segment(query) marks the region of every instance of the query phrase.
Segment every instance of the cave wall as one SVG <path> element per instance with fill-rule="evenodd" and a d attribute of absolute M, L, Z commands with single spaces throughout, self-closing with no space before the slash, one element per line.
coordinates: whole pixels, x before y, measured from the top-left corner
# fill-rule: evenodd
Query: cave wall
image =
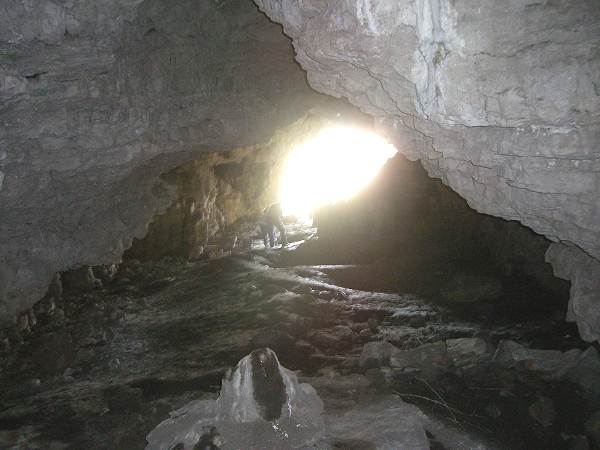
<path fill-rule="evenodd" d="M 177 195 L 158 175 L 193 158 L 199 152 L 251 145 L 269 138 L 276 128 L 299 117 L 311 103 L 325 101 L 306 86 L 304 73 L 290 58 L 290 45 L 277 26 L 258 13 L 249 0 L 116 0 L 70 2 L 55 0 L 28 1 L 6 0 L 0 6 L 0 318 L 6 320 L 39 300 L 55 272 L 70 268 L 116 261 L 136 236 L 141 238 L 151 217 L 166 210 Z M 410 159 L 420 159 L 430 175 L 441 178 L 479 211 L 517 220 L 558 243 L 574 246 L 548 254 L 559 276 L 599 279 L 600 235 L 599 69 L 600 9 L 594 0 L 571 2 L 516 2 L 429 0 L 378 1 L 256 0 L 256 4 L 292 36 L 297 58 L 313 88 L 322 93 L 345 98 L 376 118 L 377 127 Z M 569 319 L 588 324 L 579 328 L 587 341 L 600 337 L 599 295 L 592 281 L 573 281 L 586 295 L 572 296 Z"/>
<path fill-rule="evenodd" d="M 430 178 L 418 162 L 411 162 L 399 154 L 387 162 L 377 177 L 361 192 L 351 199 L 322 207 L 315 212 L 314 219 L 318 229 L 318 239 L 309 241 L 302 245 L 291 258 L 293 264 L 310 264 L 337 265 L 358 264 L 367 266 L 352 272 L 357 289 L 378 291 L 384 289 L 394 292 L 417 292 L 438 301 L 443 297 L 439 292 L 458 280 L 482 277 L 503 286 L 504 296 L 514 300 L 515 294 L 529 303 L 564 311 L 567 307 L 569 284 L 555 277 L 552 268 L 544 259 L 551 242 L 520 223 L 478 213 L 467 205 L 465 200 L 437 179 Z M 380 285 L 361 287 L 360 273 L 376 270 Z"/>
<path fill-rule="evenodd" d="M 183 258 L 196 258 L 208 253 L 208 245 L 217 234 L 230 230 L 242 220 L 257 216 L 266 202 L 265 198 L 274 198 L 271 180 L 274 162 L 268 149 L 251 147 L 224 152 L 209 153 L 174 170 L 160 177 L 167 183 L 173 186 L 177 192 L 177 198 L 164 213 L 156 216 L 148 226 L 148 233 L 141 239 L 134 239 L 132 247 L 125 252 L 124 259 L 136 259 L 145 260 L 171 256 Z"/>
<path fill-rule="evenodd" d="M 267 20 L 250 0 L 203 1 L 183 0 L 131 0 L 77 1 L 41 0 L 34 2 L 11 0 L 0 3 L 0 322 L 8 320 L 41 298 L 54 273 L 79 266 L 116 262 L 135 236 L 142 237 L 151 218 L 169 207 L 176 195 L 172 187 L 158 179 L 158 175 L 195 157 L 199 152 L 245 146 L 267 141 L 277 127 L 292 122 L 323 97 L 306 87 L 305 74 L 292 59 L 290 41 L 282 34 L 280 26 Z"/>
<path fill-rule="evenodd" d="M 600 31 L 600 8 L 595 0 L 573 2 L 413 0 L 371 2 L 367 0 L 345 1 L 321 0 L 298 2 L 283 0 L 254 0 L 273 20 L 283 24 L 285 32 L 292 37 L 297 60 L 307 72 L 309 84 L 318 91 L 345 98 L 376 118 L 378 127 L 409 159 L 420 159 L 430 176 L 439 177 L 480 212 L 517 220 L 550 239 L 575 248 L 551 259 L 558 274 L 574 273 L 566 268 L 582 262 L 573 255 L 583 251 L 596 261 L 600 258 Z M 584 340 L 600 339 L 600 293 L 596 289 L 579 302 L 587 307 L 572 308 L 568 320 L 577 320 Z M 586 277 L 600 279 L 597 266 L 588 263 L 579 271 L 595 270 Z M 582 314 L 594 310 L 593 321 Z"/>
<path fill-rule="evenodd" d="M 234 238 L 239 238 L 237 248 L 248 248 L 252 237 L 258 236 L 257 220 L 264 209 L 279 199 L 279 191 L 284 170 L 290 152 L 315 136 L 324 128 L 349 123 L 366 128 L 373 127 L 371 118 L 358 112 L 348 105 L 336 104 L 331 107 L 311 108 L 306 115 L 288 126 L 280 128 L 267 142 L 254 146 L 235 149 L 229 151 L 207 153 L 161 176 L 162 180 L 176 192 L 174 201 L 165 212 L 154 217 L 149 225 L 147 234 L 142 239 L 134 239 L 132 247 L 125 252 L 124 259 L 156 259 L 166 256 L 185 258 L 205 257 L 220 249 L 230 250 Z"/>

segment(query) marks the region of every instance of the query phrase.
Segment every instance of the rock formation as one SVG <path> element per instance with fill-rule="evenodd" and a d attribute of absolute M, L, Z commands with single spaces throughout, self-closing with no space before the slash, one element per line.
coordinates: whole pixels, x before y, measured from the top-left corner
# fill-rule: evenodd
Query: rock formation
<path fill-rule="evenodd" d="M 470 206 L 481 212 L 519 221 L 552 240 L 574 246 L 576 251 L 563 253 L 562 259 L 550 257 L 558 273 L 573 274 L 583 251 L 596 260 L 600 258 L 600 89 L 600 58 L 598 54 L 600 11 L 595 1 L 583 0 L 575 7 L 567 2 L 454 2 L 443 0 L 387 1 L 317 1 L 255 0 L 261 9 L 284 27 L 284 31 L 293 38 L 297 60 L 307 72 L 309 85 L 321 92 L 348 100 L 376 118 L 379 129 L 410 159 L 419 159 L 430 175 L 441 179 L 467 200 Z M 589 341 L 600 339 L 599 292 L 574 297 L 568 320 L 577 320 L 583 337 Z M 583 311 L 595 311 L 582 322 Z M 590 277 L 600 277 L 597 267 Z"/>
<path fill-rule="evenodd" d="M 158 450 L 174 448 L 192 449 L 199 448 L 224 448 L 228 449 L 247 448 L 277 449 L 286 448 L 312 448 L 323 439 L 325 431 L 322 402 L 312 386 L 299 383 L 295 373 L 281 366 L 274 352 L 269 349 L 257 349 L 242 359 L 234 369 L 229 371 L 224 377 L 219 398 L 215 401 L 196 401 L 172 413 L 170 418 L 158 425 L 148 436 L 147 450 Z"/>
<path fill-rule="evenodd" d="M 68 2 L 7 0 L 0 7 L 0 289 L 0 322 L 6 322 L 41 298 L 56 271 L 117 261 L 135 237 L 143 237 L 149 220 L 172 205 L 176 193 L 157 177 L 205 151 L 238 148 L 268 141 L 275 131 L 292 122 L 324 98 L 308 88 L 304 73 L 292 60 L 289 40 L 247 0 L 119 0 Z M 600 340 L 600 295 L 593 280 L 599 278 L 600 238 L 600 74 L 600 11 L 595 0 L 581 0 L 575 7 L 567 2 L 452 2 L 448 0 L 317 1 L 255 0 L 256 4 L 292 38 L 297 59 L 315 91 L 346 99 L 375 118 L 376 125 L 409 159 L 419 159 L 431 176 L 440 178 L 479 211 L 520 222 L 568 249 L 556 247 L 548 255 L 558 275 L 574 281 L 568 320 L 576 320 L 586 341 Z"/>
<path fill-rule="evenodd" d="M 277 131 L 269 141 L 263 144 L 221 152 L 208 153 L 165 174 L 160 178 L 176 192 L 176 199 L 164 213 L 153 218 L 143 239 L 135 239 L 132 246 L 125 254 L 126 258 L 148 259 L 164 256 L 197 257 L 204 253 L 209 254 L 215 244 L 229 242 L 242 232 L 247 236 L 256 229 L 256 221 L 263 209 L 277 200 L 284 166 L 290 151 L 316 133 L 340 120 L 337 116 L 343 114 L 344 122 L 361 123 L 365 116 L 337 105 L 334 109 L 326 108 L 311 109 L 308 114 L 292 124 Z"/>
<path fill-rule="evenodd" d="M 280 127 L 298 118 L 319 96 L 306 86 L 304 72 L 293 62 L 289 40 L 282 34 L 279 26 L 268 21 L 249 0 L 209 1 L 122 0 L 66 2 L 48 0 L 25 2 L 8 0 L 0 6 L 0 321 L 6 321 L 41 298 L 55 272 L 79 266 L 115 262 L 135 237 L 142 237 L 152 216 L 165 210 L 172 201 L 172 191 L 156 177 L 203 151 L 226 149 L 264 142 Z"/>

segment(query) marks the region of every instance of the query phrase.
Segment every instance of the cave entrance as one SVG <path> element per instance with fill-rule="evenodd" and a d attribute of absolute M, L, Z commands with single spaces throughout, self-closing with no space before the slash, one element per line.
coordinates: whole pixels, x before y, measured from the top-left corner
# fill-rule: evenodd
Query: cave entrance
<path fill-rule="evenodd" d="M 387 161 L 397 153 L 394 146 L 378 135 L 360 128 L 345 126 L 333 126 L 325 128 L 311 138 L 292 149 L 284 165 L 281 177 L 279 196 L 284 215 L 296 217 L 301 220 L 309 219 L 316 208 L 351 198 L 371 182 Z"/>
<path fill-rule="evenodd" d="M 481 448 L 471 436 L 491 444 L 485 448 L 567 448 L 555 429 L 582 436 L 584 424 L 596 410 L 600 371 L 597 351 L 582 344 L 573 325 L 562 322 L 569 289 L 543 261 L 548 241 L 515 222 L 479 214 L 438 179 L 429 178 L 420 163 L 409 161 L 381 138 L 360 128 L 350 128 L 313 114 L 277 134 L 266 144 L 204 154 L 162 175 L 160 183 L 175 193 L 172 204 L 149 224 L 146 236 L 134 242 L 119 266 L 90 267 L 58 275 L 44 300 L 18 323 L 20 331 L 39 321 L 0 373 L 0 382 L 13 405 L 0 412 L 0 429 L 28 432 L 32 410 L 46 412 L 43 425 L 55 430 L 57 421 L 69 421 L 61 440 L 94 449 L 97 433 L 80 435 L 78 424 L 82 419 L 106 429 L 110 448 L 142 448 L 146 436 L 137 429 L 122 428 L 123 416 L 145 421 L 148 449 L 182 448 L 177 444 L 199 436 L 189 431 L 188 425 L 210 423 L 217 408 L 237 413 L 238 404 L 250 411 L 267 411 L 256 422 L 271 432 L 271 417 L 290 410 L 300 425 L 325 415 L 327 420 L 354 415 L 368 434 L 355 441 L 333 433 L 331 448 L 378 448 L 385 430 L 396 430 L 393 448 L 416 448 L 405 444 L 404 420 L 417 424 L 426 416 L 445 426 L 460 426 L 456 434 L 463 448 Z M 287 214 L 305 216 L 314 211 L 317 227 L 285 223 L 289 245 L 275 248 L 254 247 L 262 210 L 280 199 Z M 98 405 L 66 418 L 47 408 L 49 394 L 63 404 L 71 404 L 75 395 L 99 399 Z M 311 439 L 318 431 L 297 426 L 284 417 L 292 439 Z M 219 432 L 244 438 L 239 421 L 219 421 Z M 267 448 L 271 438 L 258 432 L 255 443 L 226 444 L 233 448 Z M 34 374 L 28 409 L 22 409 L 23 382 Z M 198 441 L 201 446 L 221 438 L 212 430 Z M 50 448 L 53 437 L 42 436 L 33 448 Z M 374 417 L 389 418 L 380 428 L 369 427 Z M 300 403 L 286 400 L 287 391 L 301 393 Z M 294 371 L 311 386 L 300 388 Z M 556 380 L 564 381 L 564 389 L 556 390 Z M 288 439 L 275 448 L 290 448 Z M 219 404 L 211 401 L 220 389 Z M 418 448 L 441 448 L 425 443 Z M 442 448 L 459 448 L 451 442 Z"/>

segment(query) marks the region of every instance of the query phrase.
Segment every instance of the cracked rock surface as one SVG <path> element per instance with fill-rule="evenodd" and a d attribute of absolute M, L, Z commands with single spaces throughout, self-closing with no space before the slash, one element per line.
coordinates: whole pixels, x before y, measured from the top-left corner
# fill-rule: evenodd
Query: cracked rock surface
<path fill-rule="evenodd" d="M 41 298 L 54 273 L 81 265 L 109 263 L 119 259 L 134 237 L 142 237 L 152 216 L 165 210 L 172 201 L 173 191 L 156 180 L 158 175 L 192 158 L 194 152 L 238 147 L 266 141 L 278 127 L 297 119 L 318 96 L 307 87 L 302 70 L 293 61 L 289 42 L 279 26 L 268 21 L 249 0 L 209 1 L 175 0 L 38 1 L 30 2 L 7 0 L 0 7 L 0 321 L 9 319 Z"/>
<path fill-rule="evenodd" d="M 310 85 L 320 92 L 347 99 L 376 118 L 379 127 L 405 155 L 421 161 L 431 176 L 440 178 L 481 212 L 519 221 L 554 241 L 572 243 L 597 260 L 600 256 L 600 104 L 599 9 L 596 1 L 579 1 L 576 8 L 566 2 L 519 2 L 424 0 L 380 1 L 318 1 L 254 0 L 274 20 L 281 23 L 293 39 L 297 60 L 307 72 Z M 599 339 L 599 322 L 581 335 L 587 340 Z M 567 272 L 565 259 L 553 259 L 558 271 Z M 600 306 L 597 302 L 586 306 L 597 314 Z"/>

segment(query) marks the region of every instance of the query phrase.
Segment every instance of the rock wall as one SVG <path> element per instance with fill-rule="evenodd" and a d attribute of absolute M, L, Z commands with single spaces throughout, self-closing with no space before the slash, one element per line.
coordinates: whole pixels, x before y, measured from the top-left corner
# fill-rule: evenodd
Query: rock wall
<path fill-rule="evenodd" d="M 566 2 L 411 0 L 374 2 L 365 0 L 291 2 L 286 0 L 255 0 L 261 9 L 274 20 L 283 24 L 285 32 L 293 38 L 297 60 L 307 72 L 309 84 L 318 91 L 348 100 L 376 118 L 378 126 L 408 158 L 420 160 L 431 176 L 439 177 L 481 212 L 519 221 L 554 241 L 571 243 L 597 260 L 600 256 L 600 26 L 600 9 L 595 1 Z M 600 339 L 600 320 L 583 336 L 588 340 Z M 599 311 L 597 302 L 587 307 Z"/>
<path fill-rule="evenodd" d="M 211 252 L 213 246 L 230 248 L 233 238 L 238 237 L 240 249 L 250 242 L 240 242 L 257 234 L 257 220 L 263 209 L 278 200 L 281 178 L 289 153 L 303 142 L 320 132 L 324 128 L 339 123 L 355 123 L 364 126 L 370 123 L 370 118 L 347 106 L 335 104 L 333 108 L 324 107 L 312 109 L 303 117 L 287 127 L 280 128 L 269 141 L 264 144 L 222 152 L 208 153 L 161 176 L 162 180 L 176 192 L 176 199 L 164 213 L 154 217 L 149 225 L 147 234 L 141 239 L 135 239 L 131 248 L 126 251 L 124 258 L 154 259 L 169 255 L 186 258 L 195 258 Z"/>
<path fill-rule="evenodd" d="M 155 217 L 149 225 L 147 234 L 141 239 L 134 239 L 132 247 L 125 252 L 124 258 L 152 259 L 168 256 L 191 258 L 199 257 L 208 250 L 208 245 L 216 234 L 230 229 L 240 221 L 258 215 L 268 200 L 274 198 L 274 188 L 271 182 L 274 162 L 268 149 L 251 147 L 227 152 L 209 153 L 162 176 L 163 180 L 177 189 L 177 198 L 164 213 Z"/>
<path fill-rule="evenodd" d="M 290 43 L 278 26 L 262 16 L 250 0 L 203 1 L 177 0 L 34 1 L 7 0 L 0 3 L 0 323 L 29 307 L 42 296 L 54 273 L 79 266 L 115 262 L 135 237 L 142 237 L 152 216 L 165 210 L 174 199 L 174 191 L 157 176 L 193 158 L 199 152 L 251 145 L 268 140 L 276 128 L 293 121 L 322 98 L 307 87 L 304 74 L 290 56 Z"/>
<path fill-rule="evenodd" d="M 546 254 L 547 261 L 551 263 L 555 269 L 555 275 L 571 281 L 570 297 L 566 320 L 577 323 L 580 334 L 585 341 L 593 341 L 597 339 L 600 326 L 600 275 L 600 262 L 581 252 L 576 248 L 553 243 Z"/>
<path fill-rule="evenodd" d="M 386 163 L 377 177 L 365 190 L 347 201 L 321 207 L 315 215 L 319 238 L 302 245 L 292 257 L 293 264 L 360 264 L 369 266 L 351 272 L 354 278 L 352 288 L 377 291 L 385 288 L 391 292 L 413 292 L 413 288 L 439 302 L 443 296 L 440 291 L 459 280 L 485 278 L 503 285 L 504 298 L 514 302 L 517 296 L 535 308 L 536 301 L 553 311 L 566 310 L 569 284 L 554 277 L 552 267 L 545 262 L 545 254 L 551 242 L 517 222 L 477 213 L 467 205 L 465 200 L 438 180 L 429 177 L 419 163 L 409 161 L 401 155 L 397 155 Z M 379 285 L 361 286 L 361 272 L 368 273 L 369 269 L 377 272 Z"/>

